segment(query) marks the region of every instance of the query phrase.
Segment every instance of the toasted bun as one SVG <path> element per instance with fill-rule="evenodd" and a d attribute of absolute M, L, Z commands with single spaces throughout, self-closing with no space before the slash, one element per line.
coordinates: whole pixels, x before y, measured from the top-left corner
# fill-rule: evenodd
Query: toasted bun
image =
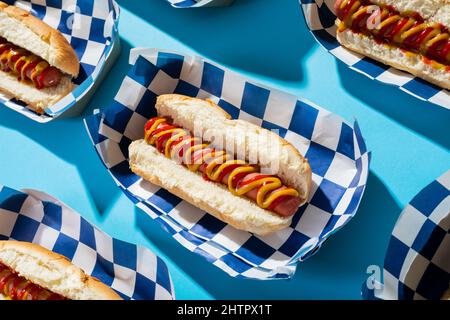
<path fill-rule="evenodd" d="M 45 60 L 51 65 L 59 69 L 65 73 L 73 77 L 77 77 L 79 72 L 80 64 L 77 56 L 75 52 L 64 36 L 59 32 L 28 12 L 15 6 L 10 6 L 5 3 L 0 1 L 0 36 L 8 40 L 8 41 L 33 53 Z"/>
<path fill-rule="evenodd" d="M 258 163 L 271 163 L 270 161 L 280 163 L 275 172 L 286 184 L 298 189 L 303 205 L 309 197 L 311 181 L 311 170 L 308 163 L 293 146 L 277 135 L 247 122 L 238 120 L 230 120 L 230 116 L 213 102 L 177 95 L 159 96 L 156 107 L 160 116 L 169 117 L 177 124 L 191 131 L 198 137 L 203 137 L 205 141 L 210 141 L 206 137 L 215 137 L 214 141 L 218 141 L 217 136 L 227 140 L 226 147 L 228 152 L 232 153 L 242 147 L 245 152 L 241 159 L 249 160 L 250 155 L 258 154 Z M 205 181 L 199 174 L 192 172 L 175 162 L 167 158 L 143 140 L 132 142 L 129 148 L 130 164 L 132 171 L 147 180 L 168 190 L 178 196 L 236 228 L 261 235 L 266 235 L 285 228 L 290 224 L 292 217 L 282 217 L 268 210 L 263 209 L 247 198 L 233 195 L 226 187 L 221 184 Z M 263 153 L 271 142 L 273 153 Z M 246 137 L 241 141 L 236 140 L 237 136 Z M 217 148 L 224 148 L 223 143 Z"/>
<path fill-rule="evenodd" d="M 58 86 L 44 89 L 38 89 L 32 85 L 23 82 L 17 81 L 17 77 L 9 73 L 0 71 L 0 91 L 9 94 L 26 103 L 27 103 L 29 108 L 40 114 L 44 113 L 45 109 L 53 105 L 72 91 L 74 86 L 69 76 L 64 76 Z"/>
<path fill-rule="evenodd" d="M 148 144 L 143 139 L 132 143 L 129 148 L 131 170 L 138 175 L 151 182 L 166 189 L 175 195 L 183 199 L 238 229 L 247 231 L 261 235 L 266 235 L 277 231 L 289 226 L 292 218 L 286 218 L 259 207 L 253 202 L 243 197 L 234 196 L 225 186 L 217 183 L 206 181 L 199 175 L 174 162 L 158 152 L 156 148 Z"/>
<path fill-rule="evenodd" d="M 53 292 L 72 300 L 121 300 L 120 296 L 113 290 L 96 279 L 87 275 L 79 268 L 74 265 L 65 257 L 48 250 L 38 245 L 26 242 L 10 241 L 0 241 L 0 263 L 4 264 L 25 278 L 38 285 Z"/>
<path fill-rule="evenodd" d="M 348 29 L 337 32 L 337 40 L 345 47 L 364 55 L 401 70 L 406 71 L 414 75 L 424 79 L 445 89 L 450 89 L 450 73 L 443 69 L 438 69 L 424 62 L 421 55 L 415 54 L 410 54 L 398 48 L 385 45 L 379 43 L 372 38 L 362 34 L 356 33 Z M 338 19 L 337 24 L 341 23 Z"/>

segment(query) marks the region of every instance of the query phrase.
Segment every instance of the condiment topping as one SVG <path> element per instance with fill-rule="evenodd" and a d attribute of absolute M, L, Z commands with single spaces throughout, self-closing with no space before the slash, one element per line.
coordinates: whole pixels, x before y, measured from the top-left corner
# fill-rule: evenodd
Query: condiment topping
<path fill-rule="evenodd" d="M 17 76 L 19 81 L 29 82 L 33 83 L 36 88 L 40 89 L 58 86 L 62 77 L 62 73 L 56 68 L 50 65 L 46 61 L 24 49 L 18 47 L 9 42 L 5 39 L 0 37 L 0 69 L 5 72 L 11 72 Z"/>
<path fill-rule="evenodd" d="M 10 269 L 6 266 L 0 263 L 0 293 L 4 295 L 7 299 L 14 300 L 65 300 L 65 298 L 58 294 L 54 293 L 35 284 L 22 277 Z"/>
<path fill-rule="evenodd" d="M 242 160 L 237 160 L 225 151 L 213 149 L 208 143 L 204 143 L 200 138 L 192 136 L 189 131 L 171 123 L 166 119 L 159 116 L 148 121 L 145 127 L 145 140 L 168 158 L 175 160 L 184 165 L 193 172 L 201 172 L 205 180 L 222 183 L 226 185 L 231 193 L 240 196 L 245 196 L 255 201 L 259 207 L 272 211 L 283 216 L 290 216 L 295 214 L 301 202 L 298 191 L 291 187 L 285 186 L 277 176 L 259 173 L 257 167 L 249 164 Z"/>
<path fill-rule="evenodd" d="M 379 42 L 397 46 L 408 51 L 420 54 L 429 60 L 435 60 L 435 63 L 430 62 L 434 67 L 448 70 L 447 66 L 450 65 L 450 34 L 448 29 L 444 26 L 438 23 L 425 21 L 418 13 L 412 12 L 405 12 L 401 13 L 391 6 L 385 6 L 373 5 L 370 1 L 364 0 L 338 0 L 335 7 L 337 16 L 341 20 L 341 24 L 338 30 L 342 31 L 348 28 L 355 32 L 372 36 Z"/>

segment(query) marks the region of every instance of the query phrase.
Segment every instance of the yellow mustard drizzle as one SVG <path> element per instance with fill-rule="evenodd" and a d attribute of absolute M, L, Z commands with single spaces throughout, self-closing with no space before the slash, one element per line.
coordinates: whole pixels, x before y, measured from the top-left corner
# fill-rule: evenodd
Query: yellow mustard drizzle
<path fill-rule="evenodd" d="M 450 34 L 443 26 L 437 23 L 418 20 L 412 17 L 415 13 L 411 12 L 405 12 L 402 14 L 394 13 L 384 6 L 378 16 L 373 15 L 369 18 L 373 23 L 377 18 L 381 22 L 373 29 L 368 31 L 377 36 L 382 29 L 392 25 L 395 27 L 404 19 L 408 19 L 400 29 L 396 31 L 392 38 L 392 42 L 401 47 L 405 44 L 405 40 L 418 35 L 427 29 L 433 28 L 426 36 L 417 43 L 418 48 L 424 55 L 429 53 L 430 49 L 439 42 L 450 39 Z M 342 32 L 347 28 L 352 28 L 355 21 L 363 15 L 369 14 L 368 10 L 375 6 L 370 4 L 364 4 L 360 1 L 348 0 L 343 0 L 338 8 L 343 11 L 347 8 L 344 17 L 340 17 L 342 21 L 338 26 L 338 31 Z M 450 62 L 450 51 L 438 58 Z M 445 61 L 437 61 L 433 66 L 440 66 Z"/>
<path fill-rule="evenodd" d="M 13 56 L 20 54 L 22 55 L 26 53 L 27 52 L 23 49 L 17 48 L 12 48 L 9 50 L 7 50 L 0 55 L 0 60 L 5 61 L 5 65 L 6 64 L 9 66 L 11 64 L 11 60 Z"/>
<path fill-rule="evenodd" d="M 16 62 L 15 67 L 16 72 L 18 72 L 18 65 L 20 61 L 25 61 L 25 62 L 21 69 L 20 76 L 20 77 L 23 82 L 26 78 L 26 73 L 25 73 L 28 66 L 32 63 L 38 60 L 38 57 L 33 55 L 29 55 L 31 56 L 24 56 L 22 57 Z"/>
<path fill-rule="evenodd" d="M 36 82 L 36 77 L 50 65 L 45 61 L 42 61 L 38 63 L 31 75 L 31 80 L 34 82 Z"/>
<path fill-rule="evenodd" d="M 27 50 L 15 47 L 10 48 L 12 49 L 7 50 L 0 55 L 0 61 L 3 61 L 6 66 L 11 66 L 11 60 L 14 56 L 19 54 L 21 56 L 14 64 L 11 69 L 14 73 L 18 73 L 23 82 L 26 78 L 25 71 L 30 64 L 40 59 L 34 55 L 29 55 Z M 32 74 L 30 79 L 35 82 L 35 77 L 38 75 L 50 65 L 47 62 L 43 61 L 37 65 Z M 26 61 L 22 67 L 20 71 L 18 67 L 22 61 Z M 1 44 L 0 48 L 5 45 L 10 45 L 8 44 Z"/>
<path fill-rule="evenodd" d="M 266 209 L 270 207 L 275 201 L 281 197 L 288 196 L 299 197 L 299 192 L 293 188 L 287 187 L 280 189 L 284 185 L 278 177 L 267 175 L 261 175 L 261 177 L 249 183 L 240 186 L 239 182 L 236 184 L 235 178 L 244 174 L 257 173 L 258 171 L 256 167 L 248 164 L 242 160 L 237 160 L 229 154 L 221 150 L 220 151 L 210 148 L 210 144 L 202 142 L 200 138 L 191 136 L 189 131 L 169 124 L 166 118 L 160 118 L 154 122 L 150 128 L 145 131 L 145 141 L 151 145 L 155 145 L 158 139 L 162 137 L 170 134 L 170 137 L 166 140 L 163 153 L 168 158 L 175 159 L 183 147 L 183 157 L 182 162 L 187 168 L 193 172 L 198 172 L 202 165 L 206 164 L 205 172 L 206 177 L 212 181 L 220 183 L 225 171 L 231 167 L 236 167 L 229 172 L 227 183 L 228 190 L 235 195 L 242 196 L 254 189 L 258 189 L 256 202 L 259 207 Z M 195 152 L 202 152 L 200 161 L 192 161 Z M 154 133 L 161 124 L 171 125 L 165 130 L 161 129 L 156 133 Z"/>

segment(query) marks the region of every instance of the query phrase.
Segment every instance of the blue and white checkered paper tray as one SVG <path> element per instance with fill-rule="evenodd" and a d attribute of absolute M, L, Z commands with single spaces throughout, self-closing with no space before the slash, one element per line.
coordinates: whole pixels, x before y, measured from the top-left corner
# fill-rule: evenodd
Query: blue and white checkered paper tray
<path fill-rule="evenodd" d="M 110 58 L 113 48 L 119 42 L 118 31 L 119 7 L 114 0 L 38 0 L 24 1 L 2 0 L 9 4 L 13 4 L 25 9 L 62 33 L 70 43 L 78 55 L 80 62 L 80 75 L 73 81 L 77 86 L 71 93 L 54 105 L 45 110 L 45 115 L 39 115 L 28 109 L 24 103 L 6 95 L 0 93 L 0 107 L 4 105 L 38 122 L 43 123 L 51 121 L 75 106 L 78 102 L 90 92 Z"/>
<path fill-rule="evenodd" d="M 422 79 L 407 73 L 386 65 L 342 47 L 336 39 L 337 28 L 335 24 L 336 17 L 333 10 L 335 0 L 300 0 L 300 2 L 306 22 L 315 39 L 328 51 L 352 69 L 365 75 L 371 79 L 399 87 L 403 91 L 420 99 L 450 109 L 450 94 L 449 92 Z"/>
<path fill-rule="evenodd" d="M 440 299 L 449 287 L 450 281 L 450 170 L 448 172 L 424 188 L 409 204 L 403 211 L 396 224 L 391 237 L 385 259 L 383 273 L 384 285 L 370 279 L 363 286 L 363 296 L 367 299 L 402 300 L 423 299 L 430 299 L 435 300 Z"/>
<path fill-rule="evenodd" d="M 98 229 L 83 218 L 76 212 L 59 201 L 44 193 L 33 190 L 18 191 L 0 185 L 0 240 L 16 240 L 36 243 L 48 249 L 65 256 L 87 273 L 95 277 L 115 290 L 122 298 L 135 300 L 174 299 L 173 287 L 166 264 L 162 260 L 147 249 L 116 239 L 112 238 Z"/>
<path fill-rule="evenodd" d="M 113 102 L 103 111 L 84 120 L 97 152 L 115 181 L 130 199 L 153 219 L 161 223 L 172 236 L 189 250 L 195 252 L 234 277 L 264 279 L 289 278 L 295 273 L 297 263 L 312 255 L 328 237 L 348 222 L 356 212 L 365 188 L 370 158 L 357 123 L 353 128 L 337 116 L 305 100 L 254 83 L 233 72 L 206 60 L 153 49 L 133 49 L 130 58 L 131 68 Z M 276 129 L 280 135 L 294 144 L 309 160 L 313 173 L 313 192 L 308 204 L 299 209 L 290 227 L 271 236 L 261 237 L 237 230 L 164 190 L 143 180 L 130 171 L 128 161 L 128 147 L 132 140 L 143 138 L 143 129 L 147 120 L 156 115 L 155 102 L 159 94 L 175 93 L 214 100 L 234 118 L 244 119 L 269 129 Z"/>
<path fill-rule="evenodd" d="M 173 7 L 178 8 L 191 8 L 202 7 L 221 6 L 225 6 L 230 4 L 235 0 L 167 0 Z"/>

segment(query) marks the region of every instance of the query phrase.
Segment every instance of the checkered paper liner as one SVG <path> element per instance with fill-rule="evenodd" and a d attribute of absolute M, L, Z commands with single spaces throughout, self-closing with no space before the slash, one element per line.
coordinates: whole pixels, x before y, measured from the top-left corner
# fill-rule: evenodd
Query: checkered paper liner
<path fill-rule="evenodd" d="M 231 4 L 234 0 L 167 0 L 173 7 L 178 8 L 192 8 L 210 6 L 222 6 Z"/>
<path fill-rule="evenodd" d="M 173 237 L 190 251 L 195 252 L 234 277 L 264 279 L 289 278 L 294 274 L 297 262 L 305 259 L 314 253 L 328 237 L 342 227 L 355 214 L 365 188 L 370 158 L 358 126 L 350 126 L 337 116 L 305 100 L 254 83 L 229 70 L 198 57 L 191 57 L 155 49 L 133 49 L 130 56 L 131 69 L 125 78 L 113 102 L 103 111 L 85 119 L 85 124 L 97 151 L 115 181 L 129 198 L 153 219 L 161 223 Z M 270 130 L 277 130 L 280 135 L 295 145 L 298 150 L 308 158 L 313 172 L 313 191 L 308 204 L 300 208 L 294 217 L 291 226 L 270 236 L 262 237 L 237 230 L 175 196 L 163 189 L 144 181 L 130 171 L 128 161 L 128 146 L 134 140 L 143 138 L 143 128 L 147 120 L 156 115 L 155 104 L 157 95 L 175 93 L 210 99 L 227 111 L 232 117 L 246 120 Z"/>
<path fill-rule="evenodd" d="M 421 100 L 430 102 L 448 109 L 450 109 L 450 93 L 443 89 L 420 78 L 381 63 L 363 55 L 348 50 L 339 44 L 336 38 L 337 28 L 335 24 L 336 17 L 333 10 L 335 0 L 300 0 L 300 2 L 306 22 L 315 39 L 328 51 L 351 68 L 356 71 L 365 75 L 371 79 L 399 87 L 403 91 Z"/>
<path fill-rule="evenodd" d="M 440 299 L 449 287 L 450 281 L 450 170 L 442 176 L 427 186 L 409 203 L 400 216 L 393 230 L 385 258 L 383 271 L 384 285 L 378 282 L 363 283 L 363 298 L 368 299 L 399 300 L 426 299 L 435 300 Z"/>
<path fill-rule="evenodd" d="M 73 81 L 77 86 L 71 93 L 45 111 L 45 115 L 39 115 L 27 108 L 26 104 L 10 96 L 0 93 L 0 104 L 10 108 L 40 123 L 46 123 L 53 120 L 72 107 L 90 91 L 109 58 L 114 44 L 118 41 L 118 22 L 120 10 L 115 0 L 38 0 L 24 1 L 2 0 L 11 5 L 15 5 L 30 12 L 51 26 L 59 30 L 66 38 L 74 49 L 80 61 L 80 75 Z"/>
<path fill-rule="evenodd" d="M 174 299 L 172 282 L 166 264 L 149 250 L 117 239 L 112 238 L 88 222 L 72 209 L 59 201 L 44 193 L 33 190 L 19 191 L 0 185 L 0 240 L 13 240 L 30 242 L 38 244 L 52 251 L 63 255 L 87 273 L 93 276 L 112 288 L 124 299 L 143 300 L 170 300 Z"/>

